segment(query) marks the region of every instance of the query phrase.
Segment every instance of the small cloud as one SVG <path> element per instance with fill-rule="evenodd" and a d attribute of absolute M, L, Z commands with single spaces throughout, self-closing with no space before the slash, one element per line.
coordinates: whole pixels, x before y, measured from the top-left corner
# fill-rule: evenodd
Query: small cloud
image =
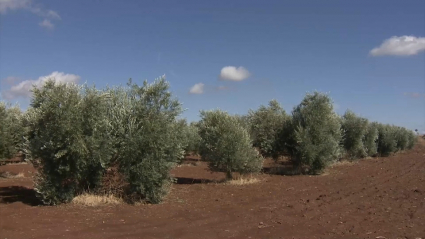
<path fill-rule="evenodd" d="M 39 26 L 49 29 L 53 29 L 54 28 L 54 24 L 52 24 L 50 20 L 46 19 L 43 19 L 45 20 L 41 22 L 40 21 Z"/>
<path fill-rule="evenodd" d="M 398 37 L 394 36 L 385 40 L 380 46 L 375 48 L 370 51 L 370 55 L 375 56 L 391 55 L 398 56 L 406 56 L 415 55 L 421 52 L 421 51 L 425 51 L 425 37 L 406 36 L 402 36 Z"/>
<path fill-rule="evenodd" d="M 26 80 L 12 86 L 9 90 L 5 91 L 4 96 L 5 99 L 13 99 L 21 97 L 31 97 L 32 94 L 30 90 L 34 87 L 38 88 L 42 87 L 47 80 L 51 79 L 57 82 L 64 83 L 78 83 L 81 78 L 80 76 L 72 74 L 67 74 L 60 72 L 55 71 L 49 75 L 40 77 L 36 80 Z M 8 77 L 7 79 L 12 77 Z"/>
<path fill-rule="evenodd" d="M 340 109 L 340 105 L 336 103 L 333 103 L 333 107 L 335 111 L 338 111 Z"/>
<path fill-rule="evenodd" d="M 14 10 L 18 9 L 25 8 L 29 7 L 31 0 L 0 0 L 0 13 L 4 14 L 9 10 Z"/>
<path fill-rule="evenodd" d="M 16 77 L 10 76 L 12 77 L 8 77 L 2 80 L 2 84 L 3 82 L 9 85 L 13 85 L 16 81 L 17 82 L 21 80 L 17 77 Z"/>
<path fill-rule="evenodd" d="M 170 70 L 170 74 L 174 77 L 178 77 L 178 75 L 172 70 Z"/>
<path fill-rule="evenodd" d="M 408 97 L 417 99 L 422 97 L 423 95 L 425 98 L 425 94 L 423 94 L 415 92 L 405 92 L 404 95 Z"/>
<path fill-rule="evenodd" d="M 189 93 L 194 94 L 202 94 L 204 91 L 204 84 L 202 83 L 198 83 L 194 85 L 190 88 L 190 89 Z"/>
<path fill-rule="evenodd" d="M 49 19 L 61 20 L 60 16 L 56 11 L 43 9 L 44 8 L 34 5 L 32 0 L 0 0 L 0 14 L 5 14 L 9 11 L 14 10 L 24 9 L 23 10 L 29 11 L 38 16 L 41 17 L 46 18 L 41 22 L 38 24 L 42 27 L 44 27 L 49 29 L 53 29 L 54 25 Z"/>
<path fill-rule="evenodd" d="M 219 85 L 221 86 L 213 87 L 212 90 L 213 91 L 217 93 L 220 92 L 228 91 L 226 92 L 233 91 L 237 91 L 237 87 L 233 86 L 229 86 Z"/>
<path fill-rule="evenodd" d="M 55 19 L 61 20 L 61 19 L 60 15 L 56 12 L 52 10 L 49 10 L 47 13 L 47 17 L 49 17 Z"/>
<path fill-rule="evenodd" d="M 237 81 L 241 81 L 247 78 L 251 75 L 249 71 L 243 67 L 242 66 L 238 67 L 232 66 L 226 66 L 221 69 L 220 78 L 220 79 L 224 80 Z"/>
<path fill-rule="evenodd" d="M 226 86 L 220 86 L 216 88 L 219 90 L 227 90 L 230 88 Z"/>
<path fill-rule="evenodd" d="M 32 6 L 28 9 L 33 13 L 41 17 L 43 17 L 53 19 L 61 20 L 61 18 L 59 14 L 55 11 L 51 10 L 45 10 L 39 7 L 36 7 Z"/>

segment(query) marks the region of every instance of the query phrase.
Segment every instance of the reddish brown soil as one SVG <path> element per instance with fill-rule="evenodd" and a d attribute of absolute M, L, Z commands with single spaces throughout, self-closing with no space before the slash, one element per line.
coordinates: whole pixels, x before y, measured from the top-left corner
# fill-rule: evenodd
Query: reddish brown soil
<path fill-rule="evenodd" d="M 58 206 L 40 206 L 35 199 L 30 178 L 16 179 L 0 179 L 0 238 L 38 238 L 42 239 L 53 238 L 380 238 L 425 238 L 425 145 L 423 140 L 412 151 L 387 158 L 365 159 L 353 164 L 344 164 L 330 168 L 326 174 L 321 176 L 285 176 L 264 174 L 259 176 L 261 183 L 241 186 L 229 185 L 213 182 L 224 178 L 222 173 L 210 173 L 205 164 L 178 167 L 172 172 L 178 179 L 164 203 L 157 205 L 122 205 L 110 207 L 106 206 L 91 208 L 72 205 Z M 31 172 L 30 165 L 1 166 L 0 171 Z"/>

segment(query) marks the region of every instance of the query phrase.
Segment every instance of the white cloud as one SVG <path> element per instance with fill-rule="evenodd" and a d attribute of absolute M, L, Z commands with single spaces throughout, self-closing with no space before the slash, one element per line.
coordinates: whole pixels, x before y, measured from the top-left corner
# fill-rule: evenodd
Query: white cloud
<path fill-rule="evenodd" d="M 39 23 L 39 26 L 44 27 L 48 29 L 52 29 L 54 28 L 54 24 L 52 24 L 50 20 L 46 19 L 43 20 L 43 21 Z"/>
<path fill-rule="evenodd" d="M 8 77 L 2 80 L 1 83 L 5 82 L 7 84 L 11 85 L 18 81 L 19 81 L 21 80 L 17 77 L 9 76 L 11 77 Z"/>
<path fill-rule="evenodd" d="M 406 36 L 402 36 L 398 37 L 394 36 L 385 40 L 380 46 L 373 49 L 369 53 L 373 56 L 393 55 L 398 56 L 406 56 L 415 55 L 422 51 L 425 51 L 425 37 Z"/>
<path fill-rule="evenodd" d="M 58 72 L 57 71 L 53 72 L 49 75 L 40 77 L 36 80 L 26 80 L 12 86 L 9 90 L 5 91 L 4 95 L 5 99 L 14 99 L 20 97 L 31 97 L 31 93 L 32 94 L 30 90 L 34 87 L 38 88 L 42 87 L 47 80 L 51 79 L 55 81 L 55 82 L 66 83 L 78 83 L 81 78 L 80 76 L 72 74 L 66 74 L 62 72 Z"/>
<path fill-rule="evenodd" d="M 55 11 L 51 10 L 50 9 L 47 13 L 47 17 L 49 17 L 55 19 L 61 20 L 61 18 L 59 14 Z"/>
<path fill-rule="evenodd" d="M 335 103 L 333 103 L 333 107 L 335 111 L 337 111 L 341 108 L 339 104 Z"/>
<path fill-rule="evenodd" d="M 425 98 L 425 94 L 423 94 L 415 92 L 405 92 L 404 95 L 410 97 L 410 98 L 414 98 L 417 99 L 422 97 L 423 95 Z"/>
<path fill-rule="evenodd" d="M 14 10 L 18 9 L 25 8 L 29 7 L 31 0 L 0 0 L 0 13 L 4 14 L 5 13 L 9 10 Z"/>
<path fill-rule="evenodd" d="M 230 66 L 226 66 L 221 69 L 220 78 L 223 80 L 237 81 L 241 81 L 247 78 L 251 75 L 249 71 L 243 67 L 242 66 L 238 67 Z"/>
<path fill-rule="evenodd" d="M 204 91 L 204 84 L 202 83 L 198 83 L 194 85 L 190 88 L 190 89 L 189 93 L 194 94 L 202 94 Z"/>
<path fill-rule="evenodd" d="M 10 10 L 16 10 L 21 9 L 29 11 L 38 16 L 41 17 L 45 18 L 44 21 L 43 21 L 38 24 L 42 27 L 49 28 L 47 29 L 52 29 L 54 25 L 53 24 L 49 19 L 61 20 L 60 16 L 56 11 L 43 9 L 43 8 L 34 5 L 32 0 L 0 0 L 0 14 L 5 14 Z"/>

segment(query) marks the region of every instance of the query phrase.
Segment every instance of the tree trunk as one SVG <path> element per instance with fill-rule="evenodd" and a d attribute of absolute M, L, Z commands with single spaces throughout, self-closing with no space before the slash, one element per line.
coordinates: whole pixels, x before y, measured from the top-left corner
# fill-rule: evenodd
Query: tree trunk
<path fill-rule="evenodd" d="M 226 174 L 226 178 L 227 180 L 231 180 L 233 177 L 232 176 L 232 172 L 231 171 L 227 171 Z"/>

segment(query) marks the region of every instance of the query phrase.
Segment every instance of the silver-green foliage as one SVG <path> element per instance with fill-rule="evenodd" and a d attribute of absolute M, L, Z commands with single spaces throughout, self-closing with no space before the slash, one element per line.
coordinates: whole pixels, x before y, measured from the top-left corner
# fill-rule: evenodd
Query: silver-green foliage
<path fill-rule="evenodd" d="M 382 156 L 388 156 L 392 153 L 396 152 L 397 148 L 396 134 L 395 136 L 396 130 L 394 127 L 390 125 L 378 124 L 378 153 Z"/>
<path fill-rule="evenodd" d="M 407 136 L 408 134 L 408 140 L 407 149 L 412 149 L 417 142 L 418 138 L 416 134 L 412 131 L 408 131 Z"/>
<path fill-rule="evenodd" d="M 241 115 L 237 114 L 232 116 L 235 117 L 241 126 L 244 128 L 250 133 L 250 126 L 251 128 L 250 123 L 249 116 L 247 115 Z"/>
<path fill-rule="evenodd" d="M 18 105 L 12 106 L 7 104 L 3 102 L 0 102 L 0 160 L 3 159 L 11 158 L 17 154 L 20 149 L 23 139 L 24 129 L 22 123 L 22 113 Z"/>
<path fill-rule="evenodd" d="M 176 123 L 176 118 L 181 112 L 180 103 L 172 98 L 172 94 L 168 91 L 169 85 L 162 77 L 150 85 L 145 81 L 142 87 L 130 82 L 127 88 L 120 87 L 108 89 L 101 91 L 85 86 L 80 86 L 73 84 L 64 84 L 48 81 L 41 89 L 34 89 L 34 94 L 31 105 L 26 114 L 25 123 L 28 127 L 28 133 L 24 148 L 28 158 L 38 169 L 35 185 L 38 196 L 47 204 L 56 204 L 70 201 L 76 195 L 85 191 L 95 192 L 102 186 L 101 182 L 107 169 L 112 166 L 117 166 L 130 187 L 126 192 L 131 198 L 144 199 L 153 203 L 158 203 L 167 192 L 167 187 L 171 182 L 169 171 L 183 156 L 183 146 L 180 138 L 181 130 Z"/>
<path fill-rule="evenodd" d="M 398 151 L 400 151 L 413 148 L 416 142 L 417 138 L 413 132 L 413 131 L 407 129 L 403 127 L 393 126 L 394 125 L 383 124 L 377 123 L 378 133 L 379 131 L 378 144 L 378 151 L 379 155 L 383 156 L 387 156 Z"/>
<path fill-rule="evenodd" d="M 270 101 L 268 106 L 261 106 L 256 111 L 250 110 L 248 114 L 248 120 L 250 128 L 250 133 L 253 140 L 253 145 L 260 149 L 261 154 L 265 157 L 273 157 L 275 158 L 284 152 L 284 150 L 278 142 L 279 136 L 288 118 L 284 110 L 276 100 Z"/>
<path fill-rule="evenodd" d="M 259 153 L 252 146 L 252 142 L 246 129 L 242 126 L 237 118 L 219 110 L 212 111 L 201 111 L 201 120 L 199 123 L 199 131 L 201 138 L 200 154 L 203 160 L 207 161 L 211 170 L 225 172 L 228 179 L 232 177 L 232 172 L 237 172 L 243 174 L 259 172 L 261 170 L 263 159 Z"/>
<path fill-rule="evenodd" d="M 364 143 L 366 139 L 366 135 L 368 130 L 368 120 L 364 118 L 358 116 L 351 111 L 347 111 L 342 118 L 342 127 L 344 135 L 343 140 L 344 149 L 346 150 L 347 156 L 351 159 L 365 158 L 368 154 L 367 149 Z"/>
<path fill-rule="evenodd" d="M 417 138 L 412 130 L 409 130 L 403 127 L 398 127 L 392 126 L 395 127 L 395 135 L 397 146 L 397 151 L 405 150 L 407 149 L 411 149 L 414 145 L 416 142 Z"/>
<path fill-rule="evenodd" d="M 199 154 L 199 150 L 200 144 L 201 139 L 199 135 L 198 128 L 195 122 L 191 122 L 190 124 L 187 124 L 186 120 L 181 120 L 179 123 L 181 124 L 182 130 L 182 141 L 184 145 L 185 154 L 187 155 L 192 153 L 193 154 Z"/>
<path fill-rule="evenodd" d="M 378 140 L 378 127 L 377 123 L 373 122 L 368 124 L 366 133 L 365 134 L 363 143 L 366 151 L 367 155 L 372 157 L 376 155 L 378 151 L 377 152 L 378 146 L 377 142 Z"/>
<path fill-rule="evenodd" d="M 307 94 L 300 104 L 292 111 L 292 125 L 294 131 L 293 135 L 294 139 L 291 141 L 296 145 L 292 145 L 289 151 L 292 155 L 293 162 L 304 171 L 311 173 L 319 173 L 330 163 L 337 160 L 341 155 L 341 148 L 340 143 L 342 138 L 341 127 L 339 117 L 333 110 L 333 105 L 329 96 L 316 92 L 312 94 Z"/>
<path fill-rule="evenodd" d="M 107 105 L 103 95 L 94 88 L 72 84 L 63 84 L 48 80 L 41 89 L 34 88 L 31 105 L 25 116 L 25 123 L 28 128 L 28 133 L 24 147 L 27 158 L 35 165 L 38 170 L 35 182 L 35 188 L 41 200 L 47 204 L 56 204 L 70 201 L 77 194 L 97 187 L 113 153 L 113 148 L 109 141 L 110 136 L 108 129 Z"/>
<path fill-rule="evenodd" d="M 3 103 L 5 102 L 0 102 L 0 160 L 7 157 L 6 149 L 7 147 L 7 142 L 8 142 L 6 138 L 7 132 L 6 118 L 7 116 L 6 109 L 6 105 Z"/>
<path fill-rule="evenodd" d="M 129 82 L 129 88 L 118 88 L 109 90 L 111 99 L 111 123 L 114 129 L 115 135 L 113 139 L 115 145 L 117 149 L 116 159 L 114 159 L 119 165 L 120 170 L 130 185 L 129 193 L 139 198 L 158 204 L 167 193 L 171 180 L 169 173 L 172 167 L 180 161 L 184 153 L 184 144 L 181 139 L 182 129 L 177 123 L 177 116 L 182 112 L 180 103 L 174 98 L 169 90 L 169 85 L 164 78 L 160 78 L 150 85 L 145 81 L 142 86 Z"/>

